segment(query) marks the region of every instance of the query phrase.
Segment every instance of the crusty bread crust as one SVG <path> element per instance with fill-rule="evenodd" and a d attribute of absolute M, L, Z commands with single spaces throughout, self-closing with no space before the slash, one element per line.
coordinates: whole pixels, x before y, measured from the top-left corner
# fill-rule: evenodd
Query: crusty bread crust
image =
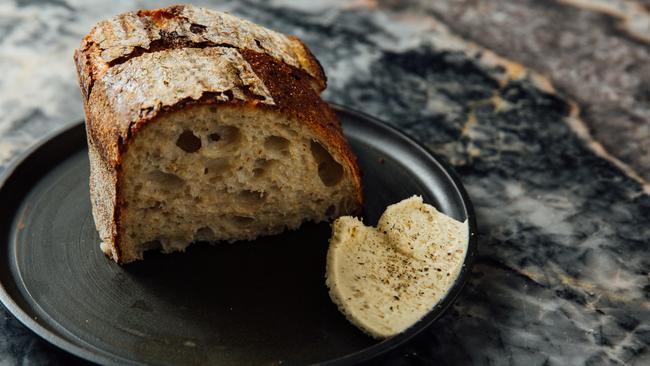
<path fill-rule="evenodd" d="M 178 5 L 162 9 L 125 13 L 96 25 L 84 39 L 74 55 L 85 109 L 87 134 L 91 163 L 91 193 L 95 222 L 103 242 L 113 244 L 111 248 L 102 248 L 120 263 L 122 257 L 119 246 L 121 164 L 129 143 L 138 130 L 166 112 L 201 104 L 225 104 L 260 110 L 272 110 L 294 118 L 312 128 L 340 162 L 349 167 L 357 190 L 354 204 L 359 212 L 362 204 L 361 178 L 356 159 L 343 135 L 341 127 L 333 111 L 318 95 L 326 87 L 326 78 L 320 65 L 307 48 L 297 38 L 277 33 L 224 13 L 188 6 Z M 170 57 L 169 50 L 179 50 L 184 57 Z"/>
<path fill-rule="evenodd" d="M 83 76 L 80 80 L 83 93 L 87 100 L 95 81 L 99 79 L 108 68 L 144 53 L 157 51 L 163 49 L 192 47 L 199 48 L 220 46 L 251 50 L 269 55 L 310 75 L 321 92 L 326 86 L 326 78 L 322 67 L 303 43 L 295 37 L 281 34 L 226 13 L 185 5 L 176 5 L 165 8 L 124 13 L 98 23 L 83 40 L 76 56 L 78 68 L 84 68 Z"/>

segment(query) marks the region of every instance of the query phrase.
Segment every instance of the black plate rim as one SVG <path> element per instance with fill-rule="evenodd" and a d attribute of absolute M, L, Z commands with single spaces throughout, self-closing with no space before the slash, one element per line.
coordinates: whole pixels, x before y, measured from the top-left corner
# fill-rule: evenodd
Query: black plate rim
<path fill-rule="evenodd" d="M 456 280 L 444 298 L 422 319 L 402 333 L 351 354 L 317 364 L 330 366 L 351 365 L 370 360 L 393 349 L 409 340 L 427 328 L 447 310 L 460 294 L 466 284 L 477 254 L 477 229 L 476 218 L 471 201 L 458 176 L 448 163 L 412 137 L 387 123 L 365 113 L 354 110 L 336 103 L 329 103 L 336 113 L 344 113 L 369 122 L 374 127 L 385 130 L 426 157 L 441 168 L 453 184 L 454 188 L 461 199 L 468 223 L 469 231 L 468 246 L 464 263 Z M 104 354 L 99 350 L 93 351 L 79 345 L 48 329 L 33 319 L 21 306 L 16 303 L 2 281 L 0 281 L 0 301 L 7 309 L 13 315 L 26 327 L 45 340 L 61 349 L 88 361 L 101 364 L 124 364 L 130 362 L 116 355 L 109 356 Z M 7 182 L 11 180 L 17 169 L 29 159 L 33 154 L 58 137 L 72 132 L 84 123 L 80 122 L 68 124 L 46 135 L 37 143 L 33 145 L 13 160 L 0 176 L 0 192 L 4 189 Z"/>

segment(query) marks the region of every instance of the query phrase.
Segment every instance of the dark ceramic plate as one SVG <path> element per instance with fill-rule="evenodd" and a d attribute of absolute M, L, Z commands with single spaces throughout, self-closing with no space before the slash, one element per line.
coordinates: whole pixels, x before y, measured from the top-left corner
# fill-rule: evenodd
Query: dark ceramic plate
<path fill-rule="evenodd" d="M 330 300 L 324 283 L 325 261 L 330 229 L 328 224 L 306 224 L 299 230 L 250 242 L 210 245 L 197 243 L 185 252 L 166 255 L 151 252 L 144 261 L 121 267 L 106 258 L 101 252 L 91 213 L 88 189 L 88 164 L 84 126 L 79 123 L 51 137 L 32 149 L 16 164 L 9 168 L 0 183 L 0 298 L 5 306 L 28 327 L 50 342 L 80 357 L 103 364 L 172 364 L 176 365 L 289 364 L 324 363 L 334 365 L 351 364 L 370 359 L 397 346 L 427 327 L 446 310 L 463 288 L 476 250 L 475 221 L 470 202 L 459 181 L 444 163 L 402 133 L 366 115 L 335 107 L 364 174 L 366 204 L 364 222 L 374 225 L 386 206 L 418 193 L 442 211 L 459 220 L 469 219 L 470 243 L 464 267 L 450 292 L 426 317 L 402 334 L 381 342 L 371 339 L 348 323 Z"/>

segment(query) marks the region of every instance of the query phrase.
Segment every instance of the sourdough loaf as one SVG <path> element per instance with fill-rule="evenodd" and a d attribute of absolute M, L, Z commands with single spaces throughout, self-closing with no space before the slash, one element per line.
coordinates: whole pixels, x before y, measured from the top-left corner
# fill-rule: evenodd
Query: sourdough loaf
<path fill-rule="evenodd" d="M 90 187 L 93 215 L 106 254 L 119 263 L 141 259 L 144 251 L 159 248 L 166 252 L 183 250 L 193 241 L 227 241 L 246 240 L 295 228 L 309 220 L 318 222 L 349 213 L 358 213 L 362 204 L 361 181 L 356 161 L 333 111 L 319 96 L 326 86 L 326 78 L 319 63 L 301 41 L 224 13 L 188 6 L 173 6 L 167 8 L 126 13 L 98 23 L 83 40 L 74 55 L 84 104 L 90 163 Z"/>

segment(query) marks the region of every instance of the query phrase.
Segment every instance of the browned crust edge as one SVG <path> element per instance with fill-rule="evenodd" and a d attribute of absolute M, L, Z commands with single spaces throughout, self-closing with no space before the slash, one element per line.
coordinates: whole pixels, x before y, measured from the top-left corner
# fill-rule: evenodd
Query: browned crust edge
<path fill-rule="evenodd" d="M 268 55 L 246 50 L 241 51 L 241 53 L 257 75 L 263 80 L 277 106 L 270 106 L 258 103 L 258 106 L 265 109 L 277 110 L 281 113 L 292 116 L 306 124 L 318 134 L 326 143 L 335 148 L 335 152 L 344 160 L 344 164 L 350 167 L 356 190 L 356 205 L 359 215 L 363 202 L 362 183 L 360 171 L 356 157 L 343 133 L 342 127 L 331 107 L 321 99 L 309 85 L 309 80 L 288 65 L 279 62 Z"/>
<path fill-rule="evenodd" d="M 320 91 L 326 90 L 327 83 L 327 79 L 326 75 L 322 66 L 318 60 L 308 47 L 297 37 L 292 35 L 288 35 L 288 38 L 293 40 L 302 46 L 300 50 L 304 53 L 300 55 L 303 61 L 309 64 L 312 72 L 316 74 L 316 81 L 319 83 Z"/>

